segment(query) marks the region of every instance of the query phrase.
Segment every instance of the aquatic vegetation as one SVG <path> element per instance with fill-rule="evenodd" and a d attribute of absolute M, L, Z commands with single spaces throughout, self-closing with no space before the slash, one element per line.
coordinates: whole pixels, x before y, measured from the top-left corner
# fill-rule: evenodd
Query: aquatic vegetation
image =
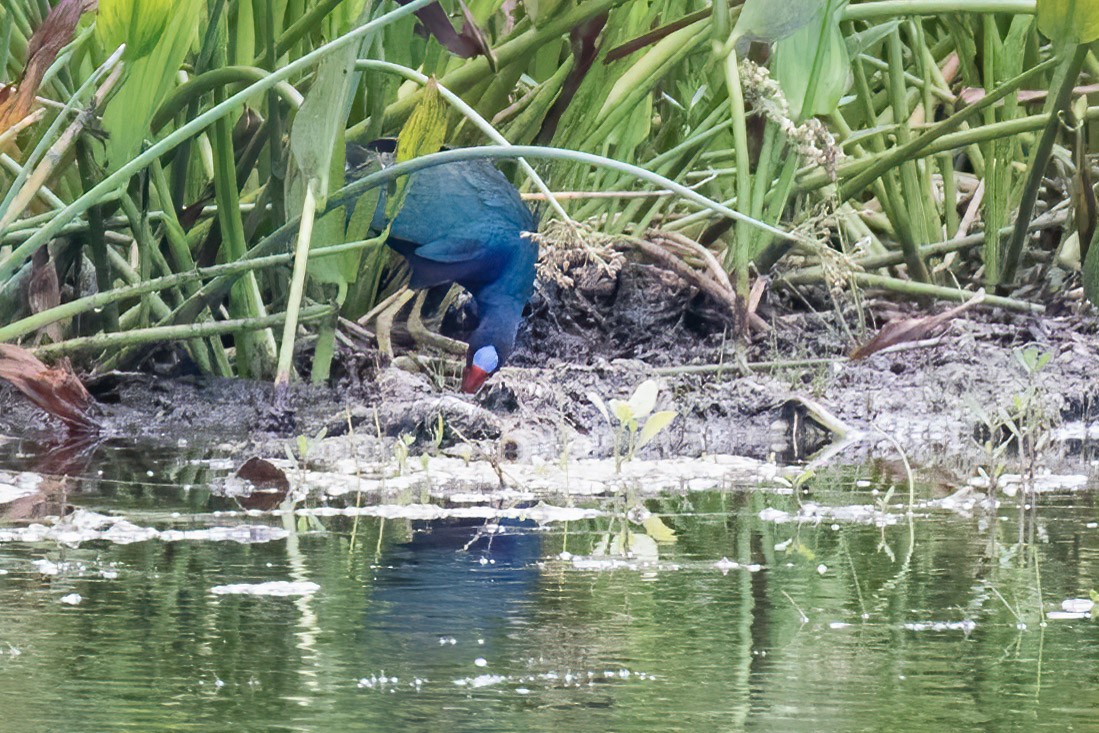
<path fill-rule="evenodd" d="M 1006 401 L 989 410 L 969 399 L 966 403 L 980 421 L 980 433 L 977 437 L 986 454 L 986 465 L 977 468 L 992 489 L 1003 488 L 1002 481 L 1009 466 L 1008 451 L 1014 450 L 1022 471 L 1021 482 L 1026 492 L 1034 491 L 1037 472 L 1051 439 L 1055 420 L 1046 403 L 1047 393 L 1039 382 L 1039 376 L 1054 355 L 1034 347 L 1013 350 L 1016 362 L 1021 367 L 1024 377 L 1023 388 L 1009 395 Z"/>
<path fill-rule="evenodd" d="M 606 402 L 595 393 L 588 393 L 588 398 L 608 423 L 615 425 L 613 454 L 615 459 L 616 471 L 621 469 L 622 463 L 633 459 L 637 451 L 644 447 L 672 422 L 677 415 L 676 411 L 660 411 L 654 412 L 660 388 L 654 380 L 644 380 L 634 391 L 628 400 L 612 399 Z"/>
<path fill-rule="evenodd" d="M 812 299 L 824 290 L 839 314 L 854 301 L 861 339 L 864 289 L 904 298 L 968 301 L 981 286 L 990 292 L 981 306 L 1041 313 L 1050 293 L 1061 294 L 1082 283 L 1085 296 L 1097 300 L 1099 272 L 1086 128 L 1099 114 L 1085 94 L 1099 67 L 1088 49 L 1097 34 L 1094 3 L 1033 0 L 921 3 L 830 0 L 791 3 L 612 0 L 541 2 L 304 2 L 283 4 L 145 0 L 62 1 L 12 0 L 0 12 L 0 341 L 28 340 L 48 327 L 54 335 L 36 353 L 47 360 L 68 356 L 102 370 L 132 367 L 168 341 L 203 373 L 289 380 L 305 370 L 324 382 L 341 344 L 378 335 L 374 311 L 402 288 L 400 267 L 349 204 L 439 166 L 480 158 L 519 160 L 512 181 L 573 239 L 587 227 L 636 245 L 637 256 L 662 250 L 661 265 L 690 279 L 726 309 L 736 338 L 763 326 L 756 307 L 766 285 Z M 431 100 L 432 142 L 377 177 L 345 181 L 345 143 L 403 134 L 425 100 Z M 56 284 L 27 299 L 27 282 L 52 269 Z M 435 151 L 441 140 L 470 150 Z"/>

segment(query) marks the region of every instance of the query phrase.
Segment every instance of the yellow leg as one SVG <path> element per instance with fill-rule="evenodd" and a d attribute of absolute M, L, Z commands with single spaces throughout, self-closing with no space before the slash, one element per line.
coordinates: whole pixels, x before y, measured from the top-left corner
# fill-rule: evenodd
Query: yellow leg
<path fill-rule="evenodd" d="M 380 352 L 391 360 L 394 356 L 392 347 L 391 334 L 393 322 L 395 318 L 408 301 L 412 299 L 415 293 L 407 288 L 403 288 L 386 308 L 376 318 L 376 338 Z"/>
<path fill-rule="evenodd" d="M 463 356 L 467 350 L 467 344 L 441 335 L 427 328 L 423 322 L 422 309 L 426 295 L 426 291 L 420 291 L 417 295 L 408 319 L 408 330 L 413 339 L 418 343 L 430 345 L 447 352 Z"/>

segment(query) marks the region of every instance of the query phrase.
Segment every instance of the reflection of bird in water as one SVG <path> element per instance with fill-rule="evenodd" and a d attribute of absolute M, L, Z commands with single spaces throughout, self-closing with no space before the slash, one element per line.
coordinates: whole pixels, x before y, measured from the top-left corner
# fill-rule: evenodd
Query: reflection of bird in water
<path fill-rule="evenodd" d="M 412 541 L 386 549 L 373 585 L 370 625 L 382 632 L 388 642 L 401 644 L 401 655 L 410 654 L 409 664 L 414 666 L 417 657 L 427 662 L 442 639 L 452 638 L 463 644 L 474 643 L 494 630 L 506 630 L 507 622 L 525 618 L 538 582 L 541 539 L 532 522 L 502 521 L 499 531 L 485 532 L 486 526 L 480 520 L 454 520 L 417 524 Z M 477 646 L 476 656 L 489 654 L 488 647 Z"/>
<path fill-rule="evenodd" d="M 533 293 L 538 244 L 524 234 L 536 230 L 535 219 L 512 184 L 489 161 L 469 161 L 444 164 L 412 174 L 404 202 L 391 223 L 385 217 L 387 197 L 383 189 L 370 228 L 380 232 L 390 223 L 389 245 L 406 258 L 412 271 L 410 287 L 417 290 L 456 282 L 470 292 L 477 309 L 478 325 L 470 336 L 461 390 L 473 393 L 506 362 L 512 352 L 523 309 Z M 391 164 L 396 142 L 392 140 L 378 140 L 365 147 L 347 145 L 348 178 L 362 177 L 372 166 Z"/>

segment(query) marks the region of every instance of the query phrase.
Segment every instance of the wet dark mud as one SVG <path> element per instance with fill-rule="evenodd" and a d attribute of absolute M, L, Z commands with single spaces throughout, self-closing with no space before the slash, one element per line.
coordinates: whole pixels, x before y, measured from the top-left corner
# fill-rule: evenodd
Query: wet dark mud
<path fill-rule="evenodd" d="M 254 452 L 283 455 L 287 438 L 354 435 L 355 453 L 368 460 L 389 457 L 398 438 L 414 452 L 443 451 L 462 444 L 504 460 L 605 457 L 614 451 L 614 430 L 590 398 L 625 399 L 647 378 L 660 385 L 657 410 L 674 410 L 679 415 L 644 451 L 653 458 L 729 454 L 797 461 L 842 442 L 844 461 L 896 453 L 898 447 L 921 462 L 980 453 L 978 438 L 1003 427 L 996 419 L 1011 415 L 1020 395 L 1032 394 L 1046 427 L 1093 420 L 1099 389 L 1099 322 L 1088 307 L 1073 301 L 1050 302 L 1045 316 L 1021 315 L 990 308 L 973 308 L 927 343 L 855 362 L 845 356 L 887 320 L 924 315 L 917 307 L 875 302 L 872 293 L 863 293 L 860 306 L 804 291 L 796 297 L 771 292 L 758 312 L 769 325 L 738 355 L 729 334 L 728 312 L 677 275 L 654 265 L 624 261 L 611 268 L 580 269 L 567 285 L 544 281 L 533 299 L 511 363 L 472 398 L 457 392 L 457 368 L 428 367 L 418 373 L 380 364 L 377 353 L 343 350 L 331 386 L 296 385 L 280 392 L 267 383 L 138 373 L 91 376 L 86 382 L 98 401 L 104 439 L 153 445 L 206 447 L 232 454 Z M 64 429 L 0 383 L 0 436 L 40 442 L 57 441 Z M 1048 365 L 1032 376 L 1015 353 L 1032 347 L 1051 356 Z M 827 426 L 846 429 L 846 440 Z"/>

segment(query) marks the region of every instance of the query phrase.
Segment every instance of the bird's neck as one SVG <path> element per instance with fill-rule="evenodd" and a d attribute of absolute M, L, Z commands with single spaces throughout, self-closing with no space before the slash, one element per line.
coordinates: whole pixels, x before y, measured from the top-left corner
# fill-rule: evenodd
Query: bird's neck
<path fill-rule="evenodd" d="M 519 298 L 501 288 L 494 288 L 490 286 L 482 290 L 475 298 L 478 308 L 479 323 L 470 340 L 470 344 L 494 344 L 501 356 L 501 360 L 505 360 L 512 350 L 526 301 L 526 297 Z"/>

